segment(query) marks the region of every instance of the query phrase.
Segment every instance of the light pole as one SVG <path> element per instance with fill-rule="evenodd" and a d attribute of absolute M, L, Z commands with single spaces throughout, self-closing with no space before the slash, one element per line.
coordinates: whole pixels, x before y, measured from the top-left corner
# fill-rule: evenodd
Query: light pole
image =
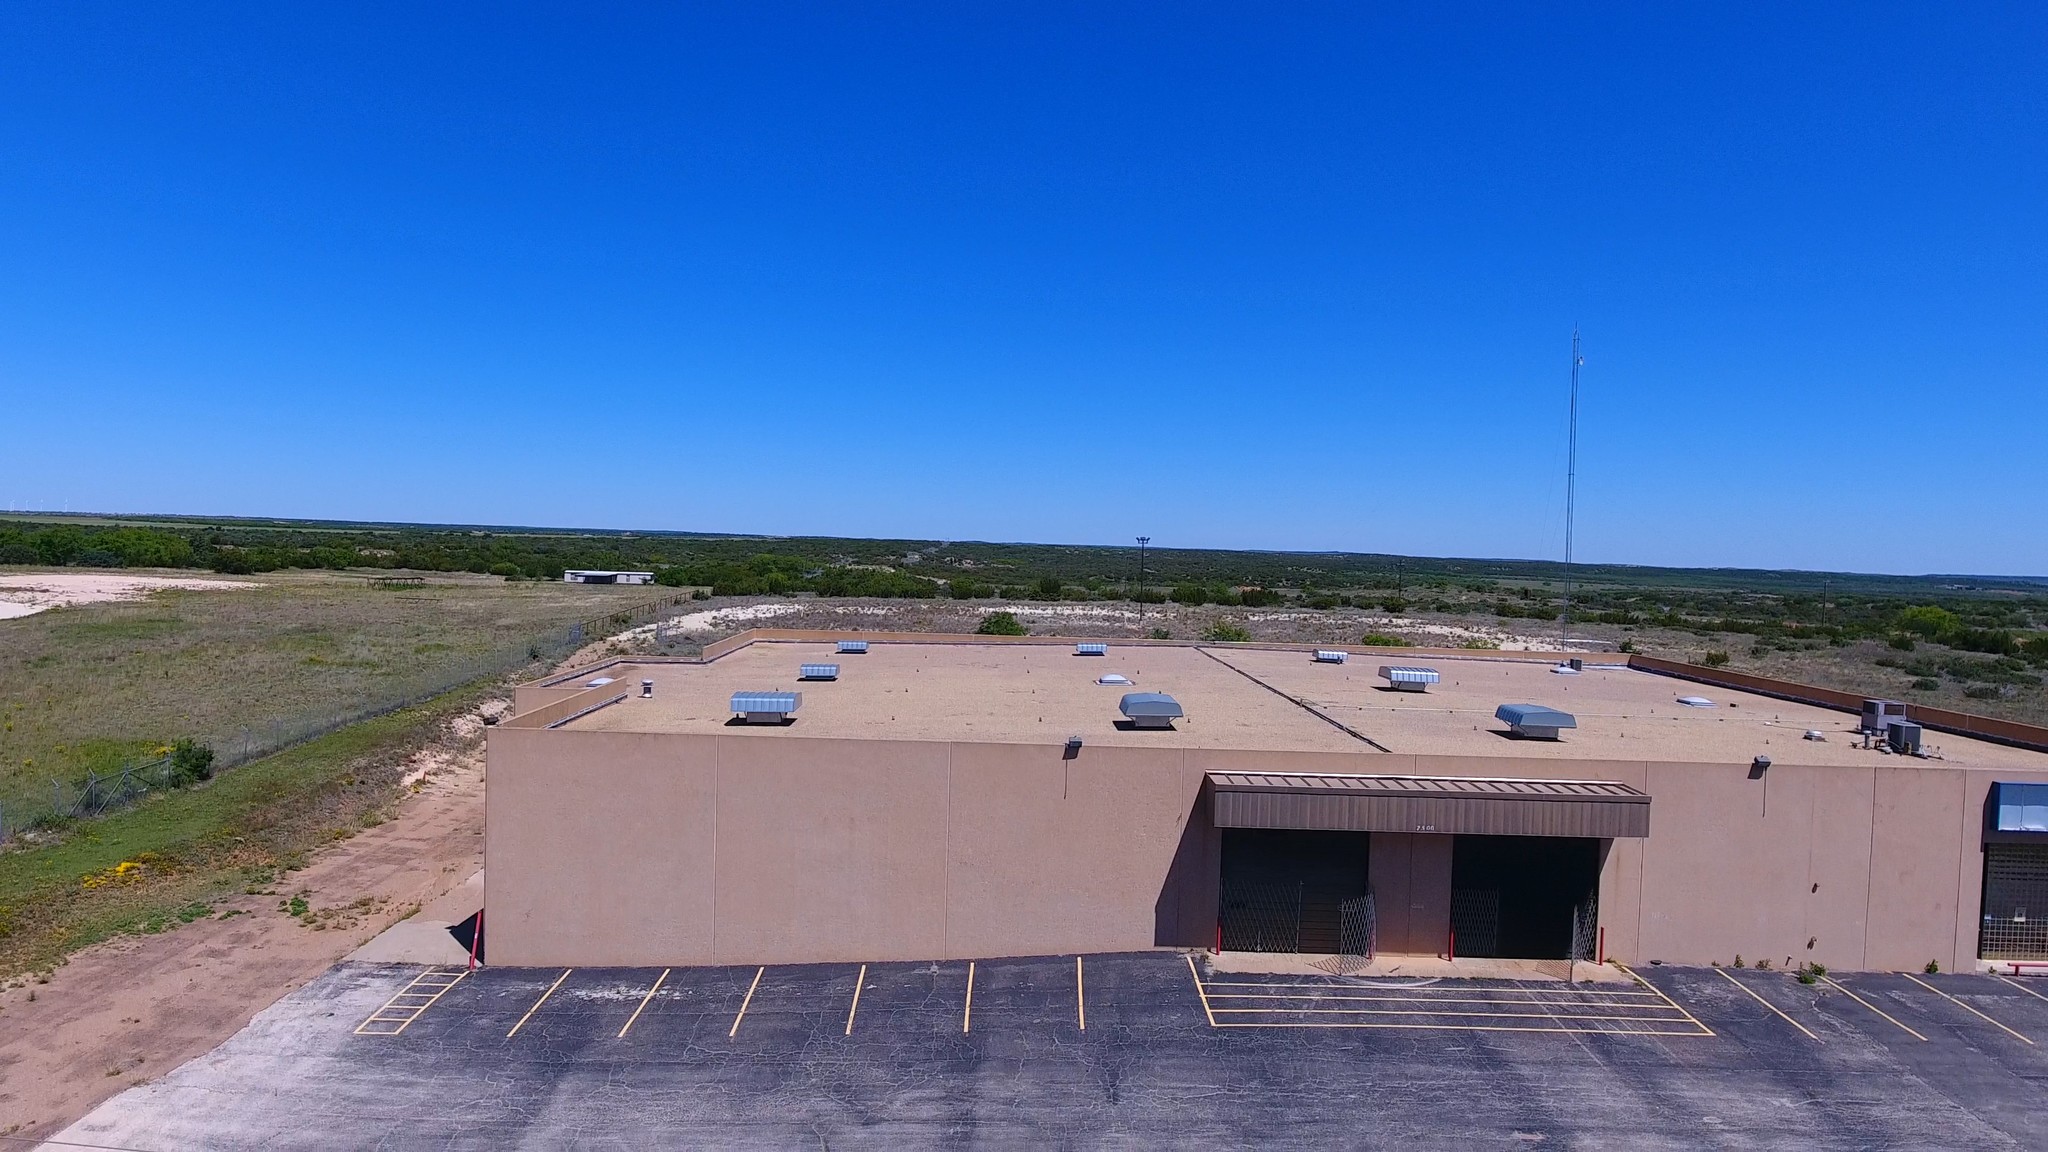
<path fill-rule="evenodd" d="M 1149 542 L 1150 536 L 1139 535 L 1135 538 L 1139 548 L 1137 584 L 1133 593 L 1133 598 L 1137 605 L 1137 620 L 1139 629 L 1142 633 L 1143 608 L 1144 604 L 1142 596 L 1144 573 L 1144 557 L 1145 549 Z"/>

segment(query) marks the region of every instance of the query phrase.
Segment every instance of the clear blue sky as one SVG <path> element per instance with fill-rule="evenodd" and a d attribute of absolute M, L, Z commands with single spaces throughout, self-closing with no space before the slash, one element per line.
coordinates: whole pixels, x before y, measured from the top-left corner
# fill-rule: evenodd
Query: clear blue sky
<path fill-rule="evenodd" d="M 833 534 L 1287 548 L 1538 557 L 1560 553 L 1569 332 L 1586 333 L 1578 554 L 1601 561 L 2048 574 L 2048 6 L 1720 5 L 1279 5 L 1259 14 L 1183 5 L 679 6 L 77 4 L 15 0 L 0 14 L 0 506 Z"/>

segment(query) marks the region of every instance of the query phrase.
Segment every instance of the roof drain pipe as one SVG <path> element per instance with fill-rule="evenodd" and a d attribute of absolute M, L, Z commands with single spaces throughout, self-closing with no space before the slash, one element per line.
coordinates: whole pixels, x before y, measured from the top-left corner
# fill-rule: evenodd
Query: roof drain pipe
<path fill-rule="evenodd" d="M 1303 700 L 1288 693 L 1202 648 L 1196 647 L 1196 651 L 1299 707 L 1316 717 L 1380 752 L 1391 754 L 1391 750 L 1356 729 L 1329 715 Z"/>

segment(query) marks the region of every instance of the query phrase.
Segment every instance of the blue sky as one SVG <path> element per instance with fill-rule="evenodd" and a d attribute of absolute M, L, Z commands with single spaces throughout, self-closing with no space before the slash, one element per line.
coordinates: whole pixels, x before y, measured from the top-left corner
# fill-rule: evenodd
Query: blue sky
<path fill-rule="evenodd" d="M 0 7 L 0 506 L 1112 543 L 1550 557 L 1560 553 L 1569 332 L 1585 332 L 1578 555 L 1606 562 L 2048 574 L 2048 7 L 1838 5 L 1404 6 L 832 6 L 94 5 L 23 1 Z"/>

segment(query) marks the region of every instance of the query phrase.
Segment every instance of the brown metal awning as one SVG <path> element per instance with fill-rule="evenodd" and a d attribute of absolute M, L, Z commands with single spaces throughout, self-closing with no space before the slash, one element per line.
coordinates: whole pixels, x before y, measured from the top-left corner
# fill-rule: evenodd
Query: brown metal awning
<path fill-rule="evenodd" d="M 1372 775 L 1211 772 L 1207 777 L 1217 827 L 1612 838 L 1648 836 L 1650 796 L 1619 782 Z"/>

